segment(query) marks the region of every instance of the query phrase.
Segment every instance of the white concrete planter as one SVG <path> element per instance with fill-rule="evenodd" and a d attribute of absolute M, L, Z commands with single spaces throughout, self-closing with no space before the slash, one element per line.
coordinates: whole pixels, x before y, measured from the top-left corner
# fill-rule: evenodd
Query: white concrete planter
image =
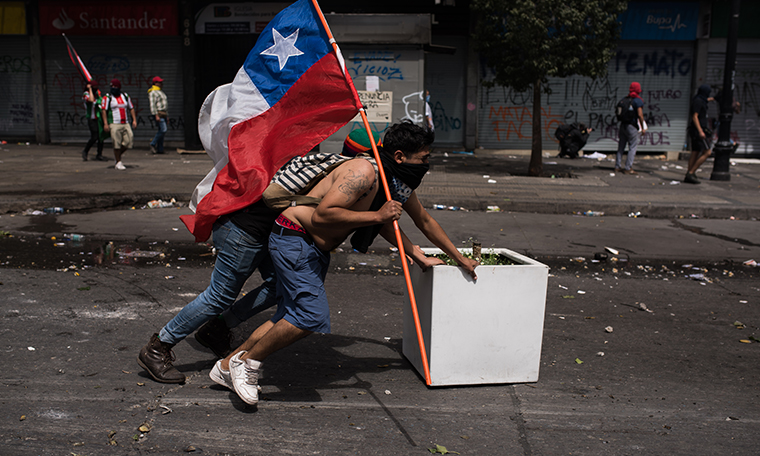
<path fill-rule="evenodd" d="M 512 260 L 515 265 L 477 267 L 477 283 L 458 266 L 436 266 L 423 273 L 419 267 L 412 266 L 410 271 L 428 359 L 432 386 L 536 382 L 538 378 L 549 267 L 508 249 L 484 249 L 483 253 L 501 254 Z M 404 317 L 403 353 L 424 378 L 424 372 L 412 312 L 407 295 Z M 443 253 L 437 249 L 423 249 L 428 256 Z"/>

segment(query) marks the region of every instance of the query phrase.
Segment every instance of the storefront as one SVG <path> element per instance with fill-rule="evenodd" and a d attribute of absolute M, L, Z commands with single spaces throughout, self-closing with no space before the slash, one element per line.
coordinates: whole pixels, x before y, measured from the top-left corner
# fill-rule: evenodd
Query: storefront
<path fill-rule="evenodd" d="M 118 78 L 122 84 L 122 91 L 129 95 L 135 107 L 138 125 L 134 132 L 136 142 L 147 143 L 155 134 L 155 118 L 151 116 L 147 92 L 155 75 L 164 79 L 164 89 L 169 101 L 167 141 L 184 141 L 183 96 L 181 66 L 181 39 L 178 33 L 177 2 L 169 0 L 160 1 L 133 1 L 120 4 L 104 4 L 100 2 L 84 0 L 65 3 L 41 0 L 39 4 L 39 16 L 47 91 L 49 138 L 54 142 L 70 142 L 81 141 L 89 135 L 82 98 L 86 83 L 71 62 L 62 33 L 66 34 L 88 70 L 99 83 L 101 92 L 108 92 L 111 79 Z"/>
<path fill-rule="evenodd" d="M 733 99 L 739 103 L 739 113 L 734 112 L 731 124 L 731 140 L 740 144 L 735 153 L 735 156 L 760 154 L 760 49 L 756 46 L 746 46 L 739 45 L 736 62 Z M 714 40 L 710 45 L 708 56 L 707 81 L 713 88 L 713 96 L 722 88 L 724 71 L 726 45 L 724 40 Z M 709 113 L 711 117 L 718 118 L 718 103 L 714 103 Z"/>
<path fill-rule="evenodd" d="M 4 140 L 33 137 L 35 132 L 34 113 L 32 98 L 32 69 L 29 38 L 26 34 L 26 14 L 23 2 L 1 2 L 0 7 L 0 139 Z"/>
<path fill-rule="evenodd" d="M 640 151 L 676 151 L 684 149 L 694 63 L 693 57 L 698 17 L 698 3 L 632 2 L 622 18 L 623 28 L 616 56 L 608 63 L 608 76 L 594 80 L 586 77 L 550 78 L 547 85 L 551 92 L 542 94 L 542 112 L 541 125 L 543 148 L 549 151 L 557 142 L 553 132 L 563 123 L 581 122 L 593 128 L 586 150 L 613 151 L 617 149 L 618 123 L 613 113 L 616 103 L 627 94 L 631 82 L 639 82 L 643 90 L 644 114 L 649 127 L 639 146 Z M 530 149 L 532 139 L 532 90 L 518 93 L 507 87 L 481 88 L 478 130 L 479 145 L 486 148 L 505 149 Z"/>

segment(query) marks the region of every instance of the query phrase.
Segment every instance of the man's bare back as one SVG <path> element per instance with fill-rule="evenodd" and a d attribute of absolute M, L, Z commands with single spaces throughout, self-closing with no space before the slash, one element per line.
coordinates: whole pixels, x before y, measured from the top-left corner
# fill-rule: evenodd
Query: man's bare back
<path fill-rule="evenodd" d="M 282 214 L 305 229 L 314 240 L 317 247 L 324 251 L 332 250 L 343 242 L 355 228 L 377 224 L 384 224 L 399 218 L 401 214 L 401 204 L 394 201 L 388 202 L 377 212 L 369 212 L 370 206 L 379 188 L 378 181 L 374 168 L 370 162 L 361 158 L 346 161 L 315 186 L 307 195 L 323 199 L 318 206 L 299 206 L 286 208 Z"/>

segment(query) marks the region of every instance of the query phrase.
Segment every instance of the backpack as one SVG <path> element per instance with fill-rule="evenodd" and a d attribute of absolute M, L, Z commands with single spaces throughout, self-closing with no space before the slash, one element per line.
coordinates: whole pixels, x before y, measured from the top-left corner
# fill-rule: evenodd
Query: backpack
<path fill-rule="evenodd" d="M 344 162 L 355 158 L 329 153 L 318 153 L 311 155 L 294 157 L 275 174 L 262 196 L 265 204 L 272 209 L 283 209 L 290 206 L 313 204 L 319 204 L 321 198 L 310 197 L 305 195 L 326 176 Z M 377 170 L 376 162 L 364 154 L 360 154 L 359 157 L 369 160 Z"/>
<path fill-rule="evenodd" d="M 633 98 L 626 96 L 618 102 L 615 109 L 615 113 L 616 117 L 619 122 L 629 124 L 633 124 L 636 118 L 636 112 L 633 103 Z"/>

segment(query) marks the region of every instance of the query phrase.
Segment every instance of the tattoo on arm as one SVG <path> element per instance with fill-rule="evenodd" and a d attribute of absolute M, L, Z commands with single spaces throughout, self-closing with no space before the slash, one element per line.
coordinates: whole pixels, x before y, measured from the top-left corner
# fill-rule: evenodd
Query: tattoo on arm
<path fill-rule="evenodd" d="M 370 188 L 366 191 L 358 198 L 357 202 L 362 200 L 363 199 L 378 185 L 378 181 L 377 176 L 376 177 Z"/>
<path fill-rule="evenodd" d="M 370 182 L 366 175 L 362 173 L 357 173 L 352 170 L 348 170 L 348 172 L 344 179 L 344 182 L 339 185 L 339 191 L 345 195 L 346 195 L 346 201 L 348 202 L 355 198 L 357 194 L 364 193 L 366 188 L 369 186 Z"/>

